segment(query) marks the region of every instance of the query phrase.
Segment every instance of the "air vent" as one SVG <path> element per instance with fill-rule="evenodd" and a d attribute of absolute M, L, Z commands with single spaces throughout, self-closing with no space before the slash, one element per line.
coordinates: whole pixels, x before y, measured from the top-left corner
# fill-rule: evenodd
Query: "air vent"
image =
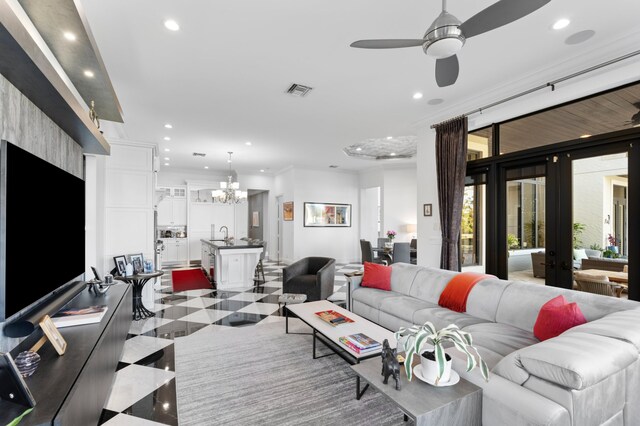
<path fill-rule="evenodd" d="M 196 157 L 204 157 L 207 155 L 204 153 L 193 152 L 193 156 Z"/>
<path fill-rule="evenodd" d="M 336 165 L 330 165 L 329 168 L 337 168 L 340 166 Z"/>
<path fill-rule="evenodd" d="M 299 97 L 303 97 L 307 95 L 313 88 L 303 85 L 294 83 L 290 86 L 286 92 L 287 93 L 293 96 Z"/>

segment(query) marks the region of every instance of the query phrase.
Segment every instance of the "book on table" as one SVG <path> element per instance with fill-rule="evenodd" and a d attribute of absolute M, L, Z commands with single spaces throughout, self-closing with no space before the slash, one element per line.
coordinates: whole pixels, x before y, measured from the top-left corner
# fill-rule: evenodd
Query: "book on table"
<path fill-rule="evenodd" d="M 85 308 L 70 308 L 62 310 L 55 314 L 52 319 L 57 328 L 96 323 L 99 323 L 102 319 L 107 311 L 108 307 L 105 305 L 98 305 L 94 306 L 90 306 Z"/>
<path fill-rule="evenodd" d="M 371 352 L 377 350 L 381 348 L 381 343 L 369 337 L 362 333 L 357 333 L 352 335 L 344 336 L 340 337 L 339 340 L 341 343 L 353 350 L 357 353 L 360 354 Z"/>
<path fill-rule="evenodd" d="M 329 310 L 325 311 L 321 311 L 315 313 L 319 318 L 333 326 L 336 326 L 342 324 L 349 323 L 353 323 L 353 320 L 342 314 L 333 310 Z"/>

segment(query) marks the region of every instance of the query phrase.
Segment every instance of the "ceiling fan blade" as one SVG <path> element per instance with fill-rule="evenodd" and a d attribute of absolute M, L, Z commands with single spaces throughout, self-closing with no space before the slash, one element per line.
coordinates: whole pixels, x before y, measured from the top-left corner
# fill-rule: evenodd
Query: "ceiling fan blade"
<path fill-rule="evenodd" d="M 476 14 L 460 25 L 460 29 L 466 38 L 469 38 L 487 32 L 505 25 L 524 17 L 540 8 L 552 0 L 500 0 Z"/>
<path fill-rule="evenodd" d="M 352 43 L 350 46 L 355 48 L 374 49 L 382 49 L 401 48 L 421 46 L 425 41 L 421 39 L 373 39 L 371 40 L 360 40 Z"/>
<path fill-rule="evenodd" d="M 459 72 L 459 63 L 456 55 L 449 56 L 451 57 L 436 60 L 436 82 L 439 87 L 444 87 L 452 85 L 456 82 Z"/>

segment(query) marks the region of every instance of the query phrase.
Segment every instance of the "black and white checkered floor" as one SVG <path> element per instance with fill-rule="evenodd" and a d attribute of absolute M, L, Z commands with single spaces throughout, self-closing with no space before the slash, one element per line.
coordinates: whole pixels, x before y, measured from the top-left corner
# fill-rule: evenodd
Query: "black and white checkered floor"
<path fill-rule="evenodd" d="M 282 292 L 282 267 L 273 262 L 265 262 L 265 283 L 256 288 L 219 291 L 213 290 L 195 290 L 173 293 L 170 270 L 163 276 L 161 282 L 155 284 L 155 305 L 151 310 L 157 313 L 155 317 L 133 322 L 116 372 L 112 389 L 102 414 L 100 424 L 111 426 L 177 425 L 179 420 L 177 415 L 173 339 L 189 335 L 202 335 L 203 339 L 216 338 L 216 331 L 232 327 L 254 326 L 281 321 L 284 329 L 284 319 L 278 309 L 278 297 Z M 346 292 L 346 279 L 344 274 L 362 269 L 362 264 L 336 264 L 335 292 Z"/>

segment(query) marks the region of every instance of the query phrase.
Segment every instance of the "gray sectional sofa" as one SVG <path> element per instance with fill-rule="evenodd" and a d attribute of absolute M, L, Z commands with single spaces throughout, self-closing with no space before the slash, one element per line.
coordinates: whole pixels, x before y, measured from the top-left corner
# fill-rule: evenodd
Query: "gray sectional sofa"
<path fill-rule="evenodd" d="M 355 313 L 391 330 L 431 321 L 438 328 L 453 323 L 472 334 L 476 346 L 492 371 L 488 382 L 484 381 L 478 371 L 466 372 L 465 360 L 457 350 L 448 351 L 454 359 L 453 367 L 460 375 L 483 389 L 483 425 L 571 425 L 578 426 L 601 425 L 640 425 L 640 303 L 524 282 L 513 282 L 491 278 L 479 281 L 468 296 L 466 313 L 459 313 L 438 306 L 439 295 L 456 272 L 399 263 L 392 265 L 391 291 L 360 287 L 362 276 L 349 277 L 349 308 Z M 540 306 L 561 293 L 570 302 L 576 302 L 589 322 L 569 330 L 557 337 L 541 342 L 532 333 Z"/>

